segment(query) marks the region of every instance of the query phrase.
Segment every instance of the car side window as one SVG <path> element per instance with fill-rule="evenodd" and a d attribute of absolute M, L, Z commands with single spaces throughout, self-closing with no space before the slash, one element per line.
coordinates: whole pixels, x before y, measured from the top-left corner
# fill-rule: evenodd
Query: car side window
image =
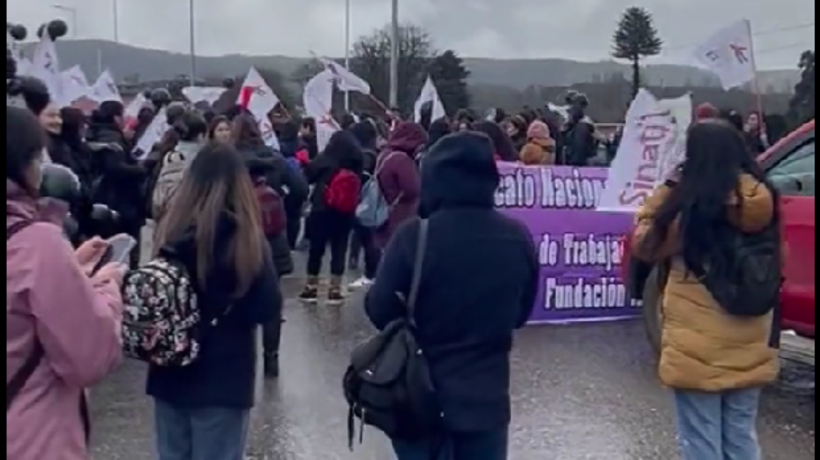
<path fill-rule="evenodd" d="M 813 138 L 809 143 L 804 144 L 785 157 L 767 172 L 770 179 L 783 195 L 788 196 L 815 197 L 815 142 Z"/>

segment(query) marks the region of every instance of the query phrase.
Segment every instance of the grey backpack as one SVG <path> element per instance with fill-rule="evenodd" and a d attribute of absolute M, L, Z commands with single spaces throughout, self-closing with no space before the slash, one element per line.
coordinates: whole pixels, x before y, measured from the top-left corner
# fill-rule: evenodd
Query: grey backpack
<path fill-rule="evenodd" d="M 178 151 L 172 151 L 165 155 L 163 159 L 162 166 L 152 192 L 152 215 L 156 221 L 164 214 L 182 180 L 190 162 L 186 155 Z"/>

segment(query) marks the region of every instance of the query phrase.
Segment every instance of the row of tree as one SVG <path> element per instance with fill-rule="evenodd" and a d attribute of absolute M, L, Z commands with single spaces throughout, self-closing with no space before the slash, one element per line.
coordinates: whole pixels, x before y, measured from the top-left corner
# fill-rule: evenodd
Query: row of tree
<path fill-rule="evenodd" d="M 548 101 L 558 101 L 569 88 L 531 87 L 521 91 L 515 89 L 484 86 L 468 87 L 469 70 L 454 50 L 439 51 L 428 33 L 415 25 L 405 25 L 400 28 L 398 108 L 406 113 L 410 111 L 426 78 L 430 76 L 436 85 L 447 113 L 454 113 L 459 109 L 471 107 L 482 110 L 491 107 L 499 107 L 512 111 L 520 109 L 524 105 L 539 106 Z M 642 85 L 642 63 L 646 58 L 660 54 L 664 44 L 648 9 L 633 7 L 625 10 L 613 36 L 612 57 L 631 62 L 632 72 L 631 81 L 618 74 L 596 82 L 579 82 L 571 88 L 587 93 L 592 101 L 591 114 L 600 121 L 619 122 L 631 98 Z M 387 101 L 389 93 L 389 66 L 391 47 L 391 35 L 385 27 L 359 39 L 354 44 L 350 61 L 350 69 L 370 83 L 373 95 L 381 101 Z M 768 111 L 788 114 L 794 124 L 814 117 L 814 51 L 806 51 L 798 62 L 803 76 L 790 100 L 788 95 L 776 94 L 766 95 L 766 106 Z M 323 67 L 318 61 L 310 61 L 288 77 L 268 68 L 259 71 L 288 107 L 300 106 L 300 91 L 304 84 Z M 723 91 L 715 88 L 693 87 L 687 89 L 693 92 L 697 100 L 707 100 L 715 105 L 731 107 L 740 110 L 751 110 L 756 104 L 754 97 L 746 91 Z M 351 104 L 353 110 L 378 110 L 371 98 L 352 93 Z M 664 88 L 653 88 L 660 97 L 666 94 Z M 336 107 L 342 108 L 342 95 L 338 94 Z M 678 96 L 682 88 L 675 88 Z"/>

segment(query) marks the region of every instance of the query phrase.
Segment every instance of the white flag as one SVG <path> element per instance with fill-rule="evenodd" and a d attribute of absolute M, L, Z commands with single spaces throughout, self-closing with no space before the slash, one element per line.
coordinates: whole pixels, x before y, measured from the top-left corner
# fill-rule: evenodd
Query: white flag
<path fill-rule="evenodd" d="M 113 76 L 109 70 L 106 70 L 101 73 L 91 89 L 91 93 L 90 97 L 97 102 L 100 103 L 108 101 L 114 101 L 123 102 Z"/>
<path fill-rule="evenodd" d="M 340 91 L 351 92 L 358 92 L 367 95 L 371 93 L 370 85 L 364 80 L 345 67 L 328 58 L 318 57 L 319 61 L 324 65 L 326 69 L 330 71 L 334 78 L 334 82 Z"/>
<path fill-rule="evenodd" d="M 183 88 L 182 93 L 191 103 L 196 104 L 202 102 L 206 102 L 210 105 L 214 104 L 226 90 L 226 88 L 220 87 L 202 87 L 191 86 Z"/>
<path fill-rule="evenodd" d="M 422 88 L 419 96 L 415 104 L 414 110 L 415 114 L 415 120 L 417 123 L 421 121 L 421 115 L 423 104 L 430 102 L 432 106 L 431 122 L 445 117 L 446 113 L 434 83 L 429 75 Z"/>
<path fill-rule="evenodd" d="M 252 67 L 249 71 L 239 93 L 237 103 L 247 109 L 256 119 L 264 141 L 266 145 L 276 150 L 280 150 L 280 145 L 269 117 L 269 113 L 279 104 L 280 100 L 275 94 L 256 69 Z"/>
<path fill-rule="evenodd" d="M 89 95 L 90 91 L 89 83 L 85 74 L 80 66 L 76 65 L 60 73 L 63 100 L 60 105 L 70 105 L 71 103 Z"/>
<path fill-rule="evenodd" d="M 635 212 L 653 192 L 655 188 L 665 180 L 668 172 L 664 170 L 671 162 L 667 160 L 667 155 L 673 155 L 680 143 L 685 141 L 678 136 L 679 131 L 676 118 L 668 108 L 661 107 L 658 100 L 647 90 L 642 88 L 628 109 L 622 140 L 615 159 L 610 167 L 608 176 L 597 210 L 608 212 Z M 688 124 L 691 120 L 691 112 L 684 122 Z"/>
<path fill-rule="evenodd" d="M 30 75 L 39 79 L 44 83 L 48 90 L 52 100 L 59 104 L 63 100 L 62 91 L 62 80 L 60 76 L 60 69 L 58 57 L 54 43 L 46 32 L 35 48 L 32 60 Z"/>
<path fill-rule="evenodd" d="M 755 60 L 753 54 L 751 27 L 749 20 L 744 19 L 722 29 L 718 31 L 697 48 L 695 57 L 702 64 L 718 76 L 725 90 L 741 86 L 754 80 L 755 76 Z"/>
<path fill-rule="evenodd" d="M 331 114 L 333 94 L 333 87 L 336 76 L 330 69 L 326 69 L 315 76 L 305 84 L 303 96 L 303 104 L 307 116 L 315 119 L 316 123 L 316 127 L 317 143 L 319 151 L 324 150 L 330 138 L 335 132 L 339 130 L 339 126 L 333 118 Z"/>
<path fill-rule="evenodd" d="M 169 128 L 167 120 L 166 109 L 162 108 L 156 115 L 137 142 L 134 148 L 134 152 L 140 153 L 140 160 L 150 154 L 155 144 L 161 140 L 163 136 Z"/>

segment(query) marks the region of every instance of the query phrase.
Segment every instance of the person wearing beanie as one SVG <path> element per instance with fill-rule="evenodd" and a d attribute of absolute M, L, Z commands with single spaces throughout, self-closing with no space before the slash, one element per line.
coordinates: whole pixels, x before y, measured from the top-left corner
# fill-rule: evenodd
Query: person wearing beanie
<path fill-rule="evenodd" d="M 720 112 L 718 108 L 713 105 L 709 103 L 704 103 L 699 105 L 696 109 L 695 114 L 696 121 L 701 121 L 713 119 L 716 119 L 720 117 Z"/>
<path fill-rule="evenodd" d="M 430 458 L 431 447 L 444 438 L 452 452 L 475 453 L 453 457 L 498 460 L 506 458 L 510 420 L 510 356 L 513 345 L 513 331 L 525 324 L 534 306 L 539 272 L 537 253 L 531 234 L 521 223 L 495 209 L 495 194 L 500 182 L 491 140 L 481 133 L 467 131 L 446 136 L 434 145 L 421 166 L 421 197 L 423 221 L 415 218 L 399 228 L 385 251 L 377 278 L 366 296 L 365 309 L 373 325 L 382 330 L 395 320 L 405 317 L 407 308 L 401 298 L 407 298 L 422 222 L 426 222 L 427 232 L 418 301 L 414 315 L 415 327 L 425 344 L 424 350 L 442 414 L 441 428 L 427 439 L 409 440 L 393 439 L 392 443 L 398 460 Z"/>
<path fill-rule="evenodd" d="M 520 161 L 526 165 L 551 165 L 555 163 L 555 142 L 551 135 L 550 129 L 546 123 L 537 120 L 531 123 L 527 131 L 527 142 L 521 150 L 519 157 Z"/>

